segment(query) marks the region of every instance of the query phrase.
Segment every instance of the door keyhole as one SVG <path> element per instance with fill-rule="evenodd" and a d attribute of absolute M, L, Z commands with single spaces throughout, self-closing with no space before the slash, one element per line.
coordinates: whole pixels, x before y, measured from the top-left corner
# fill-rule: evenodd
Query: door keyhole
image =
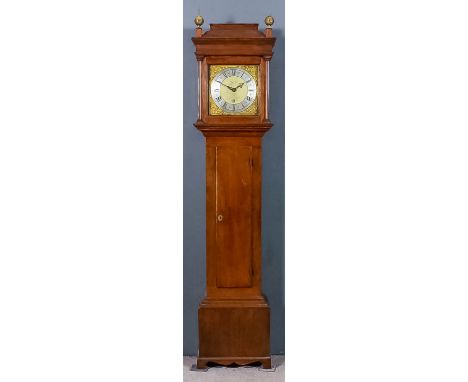
<path fill-rule="evenodd" d="M 223 215 L 220 214 L 220 216 L 219 214 L 217 218 L 218 222 L 222 222 L 223 220 Z"/>

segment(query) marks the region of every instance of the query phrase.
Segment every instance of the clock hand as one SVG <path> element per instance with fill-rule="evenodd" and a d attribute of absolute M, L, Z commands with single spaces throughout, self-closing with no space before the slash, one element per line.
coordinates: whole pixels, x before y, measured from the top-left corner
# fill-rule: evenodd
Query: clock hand
<path fill-rule="evenodd" d="M 236 87 L 236 91 L 238 88 L 242 88 L 245 83 L 244 81 L 243 83 L 242 83 Z"/>
<path fill-rule="evenodd" d="M 236 88 L 234 88 L 227 85 L 219 81 L 215 81 L 217 82 L 224 86 L 228 88 L 232 91 L 234 92 L 238 89 Z"/>

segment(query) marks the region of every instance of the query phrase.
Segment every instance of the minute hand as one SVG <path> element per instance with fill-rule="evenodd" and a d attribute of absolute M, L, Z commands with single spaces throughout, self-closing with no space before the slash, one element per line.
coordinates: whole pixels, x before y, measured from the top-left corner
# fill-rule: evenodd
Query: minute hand
<path fill-rule="evenodd" d="M 224 86 L 228 88 L 232 91 L 234 92 L 238 89 L 236 88 L 234 88 L 227 85 L 219 81 L 216 81 L 219 83 Z"/>

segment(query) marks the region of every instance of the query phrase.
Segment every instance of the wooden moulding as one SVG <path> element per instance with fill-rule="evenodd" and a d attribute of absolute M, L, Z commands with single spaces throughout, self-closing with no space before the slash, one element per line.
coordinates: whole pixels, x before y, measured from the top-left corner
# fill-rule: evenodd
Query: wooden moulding
<path fill-rule="evenodd" d="M 276 39 L 270 35 L 269 37 L 258 30 L 258 24 L 210 24 L 210 29 L 200 36 L 196 32 L 196 36 L 191 39 L 196 47 L 196 55 L 207 56 L 227 55 L 264 56 L 271 56 Z"/>
<path fill-rule="evenodd" d="M 205 124 L 201 122 L 194 125 L 207 137 L 212 136 L 232 136 L 234 133 L 237 137 L 248 136 L 254 136 L 261 137 L 271 128 L 271 124 L 260 124 L 247 127 L 240 126 L 227 124 L 223 125 L 214 126 Z"/>

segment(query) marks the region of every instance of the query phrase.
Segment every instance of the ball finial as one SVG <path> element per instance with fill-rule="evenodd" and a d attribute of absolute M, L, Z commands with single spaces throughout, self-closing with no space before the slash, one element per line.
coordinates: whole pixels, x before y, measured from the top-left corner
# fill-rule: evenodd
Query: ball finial
<path fill-rule="evenodd" d="M 204 21 L 203 17 L 201 15 L 197 15 L 194 20 L 195 24 L 196 24 L 197 28 L 200 28 L 202 24 L 203 26 Z"/>
<path fill-rule="evenodd" d="M 274 23 L 274 18 L 271 16 L 267 16 L 264 21 L 267 26 L 267 28 L 271 28 Z"/>

